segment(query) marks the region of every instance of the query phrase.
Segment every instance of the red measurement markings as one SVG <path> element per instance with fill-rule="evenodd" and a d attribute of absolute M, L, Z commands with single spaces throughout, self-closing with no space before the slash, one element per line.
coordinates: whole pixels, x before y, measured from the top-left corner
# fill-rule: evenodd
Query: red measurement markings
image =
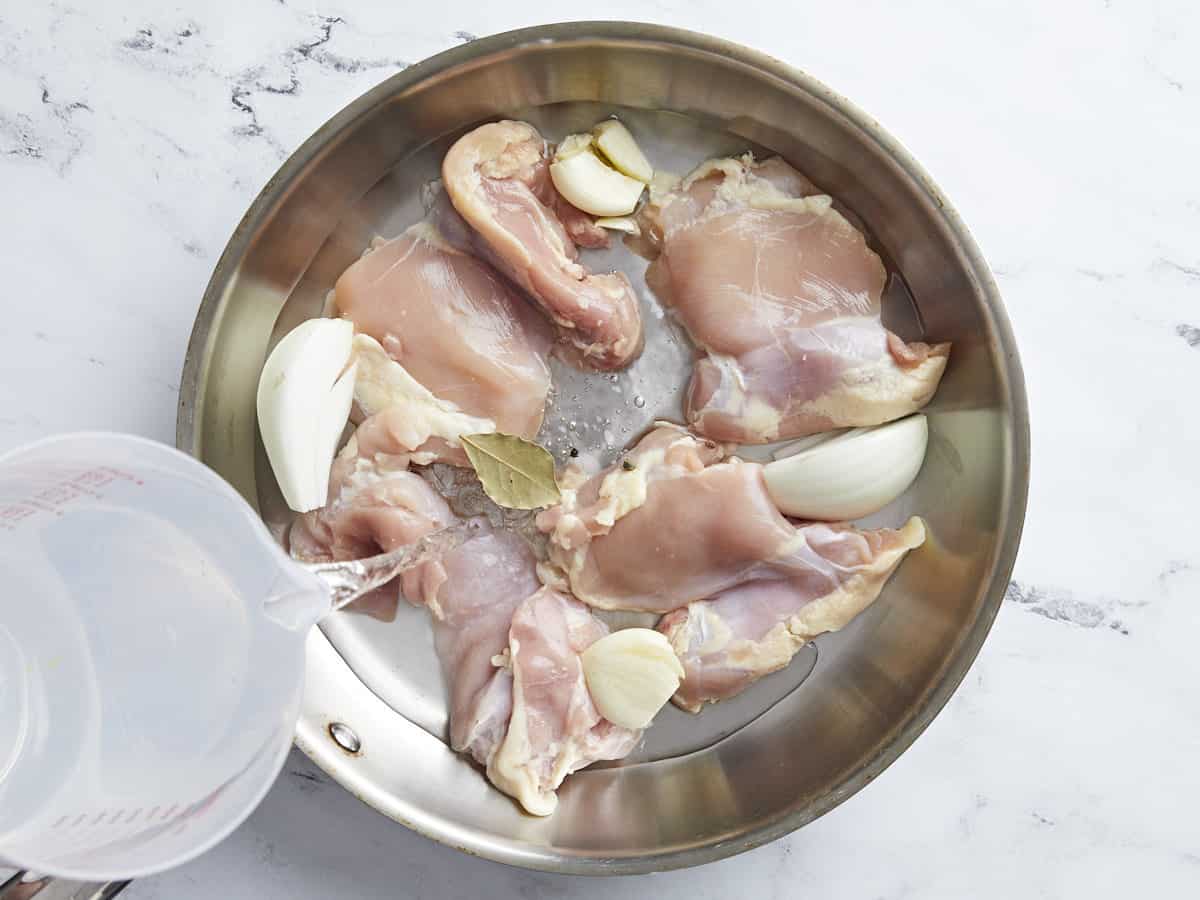
<path fill-rule="evenodd" d="M 119 479 L 128 481 L 136 485 L 140 486 L 144 485 L 144 481 L 131 473 L 114 467 L 98 467 L 94 471 L 100 473 L 107 474 L 111 480 Z"/>
<path fill-rule="evenodd" d="M 0 507 L 0 529 L 7 530 L 15 530 L 19 523 L 39 512 L 36 508 L 23 503 L 13 503 Z"/>
<path fill-rule="evenodd" d="M 80 491 L 69 484 L 64 483 L 43 488 L 33 495 L 27 502 L 57 515 L 61 515 L 61 508 L 85 495 Z"/>
<path fill-rule="evenodd" d="M 115 476 L 111 472 L 101 468 L 84 470 L 72 478 L 69 483 L 77 487 L 84 489 L 101 487 L 112 482 Z"/>
<path fill-rule="evenodd" d="M 80 496 L 80 492 L 69 484 L 60 484 L 45 488 L 36 493 L 33 498 L 49 506 L 60 506 L 75 500 Z"/>
<path fill-rule="evenodd" d="M 145 482 L 133 474 L 114 467 L 101 466 L 78 472 L 58 482 L 44 487 L 26 498 L 0 506 L 0 530 L 14 531 L 23 521 L 42 512 L 50 513 L 56 516 L 62 516 L 61 508 L 81 498 L 99 499 L 104 496 L 100 489 L 116 481 L 125 481 L 141 487 Z"/>

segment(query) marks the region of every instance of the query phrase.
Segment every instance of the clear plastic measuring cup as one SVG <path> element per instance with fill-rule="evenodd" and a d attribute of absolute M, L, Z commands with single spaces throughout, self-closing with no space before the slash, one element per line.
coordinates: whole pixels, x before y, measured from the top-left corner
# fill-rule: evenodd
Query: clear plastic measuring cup
<path fill-rule="evenodd" d="M 226 836 L 254 809 L 278 774 L 291 742 L 303 688 L 304 634 L 321 616 L 409 564 L 375 567 L 352 563 L 305 568 L 289 560 L 245 501 L 223 480 L 196 460 L 164 445 L 127 435 L 92 433 L 51 438 L 0 457 L 0 858 L 30 871 L 89 881 L 128 879 L 163 870 L 196 856 Z M 398 560 L 397 552 L 374 560 Z"/>

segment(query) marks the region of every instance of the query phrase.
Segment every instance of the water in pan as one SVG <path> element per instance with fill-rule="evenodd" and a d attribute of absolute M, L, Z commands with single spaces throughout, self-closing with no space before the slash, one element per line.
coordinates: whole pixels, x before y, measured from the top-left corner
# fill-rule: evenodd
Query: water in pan
<path fill-rule="evenodd" d="M 554 360 L 554 396 L 539 438 L 562 463 L 573 457 L 594 468 L 607 464 L 657 419 L 682 420 L 682 398 L 690 374 L 692 350 L 686 337 L 663 310 L 645 284 L 646 262 L 615 241 L 608 251 L 584 251 L 585 260 L 592 269 L 625 271 L 639 292 L 646 333 L 646 350 L 632 366 L 619 373 L 584 373 Z M 324 633 L 366 685 L 399 714 L 441 739 L 446 732 L 447 704 L 426 611 L 402 604 L 395 621 L 386 623 L 351 613 L 337 614 L 320 625 Z M 457 134 L 433 143 L 398 166 L 365 195 L 329 238 L 293 291 L 275 326 L 275 340 L 304 319 L 319 315 L 332 284 L 376 236 L 392 237 L 423 217 L 423 188 L 440 175 L 440 161 Z M 769 156 L 769 152 L 680 114 L 626 109 L 589 103 L 571 103 L 514 112 L 514 116 L 533 123 L 551 140 L 589 128 L 597 121 L 615 113 L 630 127 L 655 167 L 682 175 L 703 159 L 753 150 Z M 738 697 L 709 707 L 697 717 L 669 706 L 660 713 L 637 752 L 614 766 L 665 759 L 707 747 L 750 723 L 801 685 L 816 664 L 817 649 L 810 645 L 786 669 L 760 681 Z M 893 277 L 885 297 L 885 317 L 892 328 L 908 338 L 921 334 L 912 302 L 901 280 Z M 257 472 L 260 506 L 268 523 L 277 528 L 290 519 L 260 445 Z M 651 624 L 654 618 L 630 614 L 605 614 L 612 625 Z M 761 459 L 761 447 L 743 455 Z"/>

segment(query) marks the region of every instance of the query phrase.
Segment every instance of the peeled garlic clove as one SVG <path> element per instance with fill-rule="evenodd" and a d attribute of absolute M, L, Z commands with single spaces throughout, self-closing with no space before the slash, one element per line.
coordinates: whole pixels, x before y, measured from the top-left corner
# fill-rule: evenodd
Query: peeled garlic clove
<path fill-rule="evenodd" d="M 595 219 L 595 224 L 602 228 L 618 231 L 635 236 L 640 235 L 641 231 L 640 227 L 635 219 L 629 216 L 623 216 L 619 217 L 602 217 Z"/>
<path fill-rule="evenodd" d="M 684 675 L 684 669 L 664 634 L 647 628 L 628 628 L 610 634 L 593 643 L 582 655 L 583 672 L 590 693 L 600 715 L 619 726 L 632 729 L 645 728 L 676 691 Z"/>
<path fill-rule="evenodd" d="M 634 211 L 645 185 L 641 182 L 620 173 L 606 164 L 589 148 L 564 156 L 558 153 L 550 166 L 551 179 L 561 195 L 575 207 L 594 216 L 607 217 L 624 216 Z"/>
<path fill-rule="evenodd" d="M 330 467 L 352 404 L 356 367 L 351 358 L 354 326 L 348 320 L 320 318 L 306 321 L 284 336 L 271 352 L 260 375 L 257 396 L 257 410 L 260 433 L 279 487 L 290 509 L 303 513 L 325 505 Z"/>
<path fill-rule="evenodd" d="M 872 428 L 856 428 L 765 465 L 763 471 L 768 492 L 782 513 L 798 518 L 834 521 L 857 519 L 882 509 L 907 489 L 921 469 L 928 441 L 927 419 L 922 413 Z"/>
<path fill-rule="evenodd" d="M 601 152 L 620 172 L 646 184 L 652 181 L 655 172 L 628 129 L 617 119 L 609 119 L 596 125 L 593 131 L 595 143 Z"/>

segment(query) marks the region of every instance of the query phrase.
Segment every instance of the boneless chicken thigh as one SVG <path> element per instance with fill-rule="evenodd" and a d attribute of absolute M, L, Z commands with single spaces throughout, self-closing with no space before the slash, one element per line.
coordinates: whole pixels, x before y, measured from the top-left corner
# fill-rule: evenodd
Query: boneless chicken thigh
<path fill-rule="evenodd" d="M 672 644 L 684 666 L 685 677 L 674 699 L 676 705 L 695 713 L 706 703 L 733 697 L 761 677 L 786 666 L 798 650 L 818 635 L 840 629 L 872 602 L 906 553 L 924 542 L 924 525 L 915 517 L 899 530 L 885 529 L 864 532 L 846 525 L 809 524 L 798 528 L 790 549 L 774 571 L 666 615 L 658 626 Z"/>
<path fill-rule="evenodd" d="M 575 238 L 592 243 L 593 232 L 577 210 L 570 214 L 548 178 L 546 142 L 533 127 L 524 122 L 503 121 L 483 125 L 459 139 L 445 156 L 442 169 L 445 188 L 457 212 L 472 227 L 494 264 L 522 288 L 556 325 L 562 338 L 591 366 L 602 369 L 618 369 L 632 360 L 641 349 L 642 327 L 637 297 L 628 279 L 622 273 L 594 274 L 579 262 Z"/>
<path fill-rule="evenodd" d="M 468 753 L 485 767 L 504 738 L 512 709 L 512 675 L 503 658 L 509 646 L 509 632 L 515 610 L 539 588 L 533 553 L 522 539 L 509 533 L 498 532 L 475 538 L 445 556 L 435 577 L 427 579 L 418 598 L 431 610 L 436 650 L 450 690 L 450 745 L 455 751 Z"/>
<path fill-rule="evenodd" d="M 488 776 L 497 787 L 517 799 L 526 810 L 536 815 L 551 815 L 557 804 L 556 790 L 567 775 L 597 761 L 622 758 L 634 749 L 642 733 L 617 726 L 600 716 L 585 683 L 580 656 L 593 642 L 608 634 L 608 628 L 577 600 L 550 588 L 543 588 L 526 600 L 513 615 L 509 644 L 513 683 L 511 718 L 506 737 L 487 765 Z"/>
<path fill-rule="evenodd" d="M 331 470 L 328 501 L 324 507 L 297 516 L 288 530 L 288 549 L 295 558 L 311 562 L 341 561 L 364 558 L 411 544 L 453 523 L 456 519 L 443 498 L 426 481 L 409 469 L 411 456 L 405 443 L 396 440 L 388 424 L 391 413 L 374 416 L 362 423 L 336 457 Z M 403 573 L 400 578 L 355 601 L 351 608 L 383 620 L 393 620 L 401 593 L 410 599 L 419 596 L 421 580 L 429 575 L 434 563 L 425 562 Z"/>
<path fill-rule="evenodd" d="M 556 789 L 567 774 L 600 759 L 621 758 L 636 745 L 637 734 L 604 721 L 596 711 L 583 680 L 579 654 L 608 630 L 581 602 L 539 586 L 534 553 L 519 535 L 489 530 L 437 559 L 426 561 L 403 573 L 401 578 L 358 601 L 359 609 L 383 619 L 394 619 L 400 597 L 428 609 L 433 620 L 435 646 L 450 688 L 450 744 L 455 751 L 466 752 L 487 768 L 490 779 L 535 814 L 547 814 L 554 806 Z M 407 434 L 407 425 L 392 422 L 391 410 L 363 422 L 334 462 L 329 505 L 298 517 L 290 530 L 290 549 L 294 556 L 311 561 L 362 558 L 412 543 L 457 521 L 443 498 L 422 478 L 408 469 L 411 455 L 398 435 Z M 516 725 L 514 737 L 508 738 L 510 720 Z"/>
<path fill-rule="evenodd" d="M 439 399 L 482 422 L 475 430 L 495 430 L 532 438 L 541 424 L 551 379 L 546 359 L 553 335 L 541 316 L 488 265 L 447 243 L 433 225 L 419 222 L 394 239 L 380 242 L 344 272 L 335 284 L 334 309 L 354 323 L 355 331 L 376 341 L 390 358 Z"/>
<path fill-rule="evenodd" d="M 784 666 L 804 643 L 819 633 L 838 629 L 872 602 L 906 551 L 923 543 L 924 526 L 915 518 L 900 530 L 861 531 L 847 525 L 793 524 L 781 515 L 767 493 L 761 466 L 734 459 L 721 461 L 721 449 L 674 426 L 661 426 L 646 436 L 623 462 L 587 480 L 568 479 L 561 506 L 540 514 L 538 524 L 549 536 L 549 565 L 543 568 L 544 581 L 561 580 L 583 601 L 601 608 L 668 613 L 661 626 L 684 662 L 686 676 L 676 700 L 686 708 L 696 710 L 703 702 L 733 695 L 761 676 Z"/>
<path fill-rule="evenodd" d="M 862 233 L 802 176 L 779 158 L 756 162 L 748 156 L 707 161 L 664 196 L 656 197 L 644 216 L 659 251 L 646 276 L 658 296 L 671 307 L 701 351 L 687 396 L 686 418 L 699 433 L 717 440 L 747 444 L 763 443 L 842 427 L 880 424 L 915 411 L 931 399 L 948 359 L 949 344 L 906 343 L 882 326 L 880 300 L 887 273 L 878 256 L 868 247 Z"/>
<path fill-rule="evenodd" d="M 355 397 L 368 414 L 333 462 L 326 506 L 298 517 L 289 531 L 290 552 L 310 561 L 358 559 L 412 543 L 454 520 L 443 498 L 408 466 L 439 461 L 466 466 L 461 434 L 498 430 L 531 438 L 540 426 L 551 381 L 546 359 L 552 334 L 540 316 L 489 266 L 444 241 L 435 227 L 421 222 L 391 241 L 380 241 L 342 274 L 335 286 L 334 309 L 355 325 L 354 347 L 358 365 Z M 404 575 L 399 585 L 390 585 L 357 602 L 354 608 L 387 620 L 394 617 L 399 588 L 409 599 L 416 599 L 418 582 L 430 569 L 425 564 Z"/>
<path fill-rule="evenodd" d="M 578 598 L 597 608 L 665 612 L 713 595 L 741 581 L 791 535 L 792 529 L 767 496 L 759 467 L 738 461 L 722 462 L 723 449 L 676 426 L 662 424 L 642 439 L 619 463 L 578 485 L 568 475 L 561 505 L 538 515 L 538 526 L 549 535 L 549 567 L 564 578 Z"/>
<path fill-rule="evenodd" d="M 556 790 L 567 775 L 596 761 L 623 757 L 632 750 L 641 734 L 613 725 L 598 714 L 583 677 L 580 654 L 609 631 L 585 606 L 572 598 L 538 585 L 534 554 L 521 538 L 508 532 L 492 532 L 467 542 L 426 571 L 413 600 L 427 606 L 433 619 L 435 646 L 450 689 L 450 744 L 454 750 L 468 753 L 486 768 L 489 779 L 533 814 L 548 815 L 556 805 Z"/>

